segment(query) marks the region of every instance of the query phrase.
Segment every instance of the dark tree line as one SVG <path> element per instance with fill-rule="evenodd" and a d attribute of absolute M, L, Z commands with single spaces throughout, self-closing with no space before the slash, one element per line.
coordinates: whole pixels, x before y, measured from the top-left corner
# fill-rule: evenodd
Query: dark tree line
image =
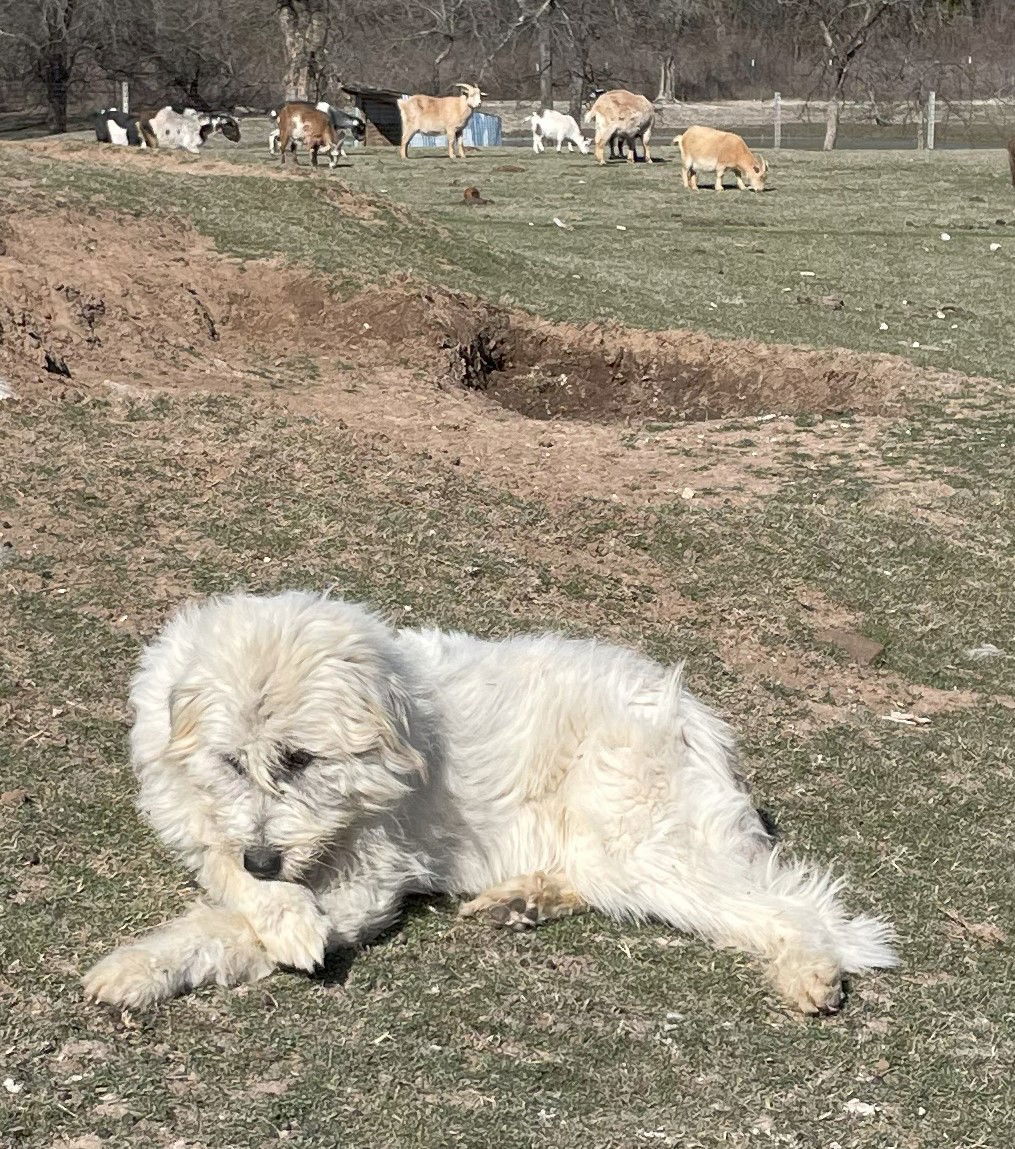
<path fill-rule="evenodd" d="M 768 97 L 772 91 L 823 101 L 827 110 L 827 143 L 833 146 L 842 102 L 862 100 L 875 116 L 893 104 L 917 102 L 932 87 L 945 99 L 1015 98 L 1015 4 L 1010 0 L 157 0 L 0 0 L 0 110 L 44 107 L 51 130 L 65 131 L 70 115 L 112 100 L 117 79 L 128 79 L 136 106 L 180 100 L 206 107 L 269 107 L 283 98 L 333 96 L 342 81 L 425 91 L 446 91 L 455 81 L 477 79 L 494 97 L 578 106 L 594 86 L 626 86 L 662 100 Z"/>

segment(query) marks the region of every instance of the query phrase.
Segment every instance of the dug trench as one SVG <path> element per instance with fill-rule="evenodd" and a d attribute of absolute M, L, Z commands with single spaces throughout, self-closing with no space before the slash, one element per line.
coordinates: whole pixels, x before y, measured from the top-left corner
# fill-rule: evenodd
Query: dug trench
<path fill-rule="evenodd" d="M 673 498 L 691 484 L 720 498 L 767 490 L 777 455 L 789 447 L 797 416 L 868 415 L 861 428 L 832 432 L 855 437 L 905 413 L 911 403 L 958 388 L 957 378 L 925 372 L 900 358 L 718 338 L 700 332 L 639 330 L 611 324 L 560 324 L 425 282 L 403 278 L 356 290 L 304 268 L 277 261 L 242 261 L 221 255 L 187 220 L 64 207 L 54 210 L 16 209 L 4 220 L 0 261 L 0 378 L 21 398 L 193 391 L 258 395 L 391 443 L 394 449 L 450 461 L 509 489 L 549 498 L 604 497 L 623 501 Z M 764 417 L 765 433 L 748 457 L 718 421 L 730 417 Z"/>
<path fill-rule="evenodd" d="M 330 283 L 312 273 L 274 263 L 242 262 L 222 257 L 183 220 L 151 220 L 67 209 L 43 216 L 17 211 L 7 218 L 0 267 L 0 355 L 9 371 L 93 382 L 97 377 L 128 373 L 184 383 L 188 376 L 205 377 L 225 359 L 236 369 L 266 354 L 320 356 L 340 348 L 374 367 L 415 357 L 431 386 L 464 388 L 531 419 L 637 423 L 649 420 L 711 420 L 733 416 L 778 414 L 899 413 L 934 386 L 934 377 L 899 358 L 726 339 L 684 330 L 648 331 L 595 323 L 578 326 L 556 323 L 418 281 L 395 282 L 339 300 Z M 160 347 L 183 353 L 188 361 L 160 362 Z"/>

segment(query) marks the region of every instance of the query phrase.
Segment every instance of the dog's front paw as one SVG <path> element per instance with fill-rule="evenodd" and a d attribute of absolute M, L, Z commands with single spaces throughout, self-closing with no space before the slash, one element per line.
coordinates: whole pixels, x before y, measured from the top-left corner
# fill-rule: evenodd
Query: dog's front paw
<path fill-rule="evenodd" d="M 142 1008 L 173 996 L 170 972 L 153 952 L 142 946 L 125 946 L 116 950 L 93 966 L 82 979 L 86 999 L 112 1005 L 122 1009 Z"/>
<path fill-rule="evenodd" d="M 309 971 L 322 964 L 329 935 L 329 923 L 309 891 L 302 887 L 273 883 L 280 887 L 270 905 L 264 905 L 250 921 L 269 958 L 276 964 Z"/>
<path fill-rule="evenodd" d="M 822 953 L 800 952 L 785 955 L 773 964 L 770 971 L 774 986 L 788 1003 L 804 1014 L 834 1014 L 841 1008 L 843 1000 L 841 968 L 835 959 Z"/>

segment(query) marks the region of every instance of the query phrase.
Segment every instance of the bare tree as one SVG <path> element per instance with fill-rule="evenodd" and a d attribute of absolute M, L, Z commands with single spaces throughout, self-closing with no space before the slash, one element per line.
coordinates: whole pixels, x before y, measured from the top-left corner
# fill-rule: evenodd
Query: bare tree
<path fill-rule="evenodd" d="M 99 28 L 105 23 L 107 35 L 114 35 L 116 26 L 115 4 L 106 5 L 105 0 L 0 0 L 0 39 L 14 47 L 15 57 L 20 61 L 25 79 L 32 77 L 40 83 L 45 95 L 48 125 L 51 131 L 59 133 L 67 130 L 68 102 L 75 71 L 83 61 L 94 55 L 99 38 Z"/>
<path fill-rule="evenodd" d="M 874 30 L 888 13 L 919 4 L 921 0 L 779 0 L 794 21 L 817 29 L 825 55 L 820 72 L 824 79 L 826 115 L 826 128 L 823 147 L 826 151 L 834 149 L 837 139 L 842 108 L 849 82 Z"/>

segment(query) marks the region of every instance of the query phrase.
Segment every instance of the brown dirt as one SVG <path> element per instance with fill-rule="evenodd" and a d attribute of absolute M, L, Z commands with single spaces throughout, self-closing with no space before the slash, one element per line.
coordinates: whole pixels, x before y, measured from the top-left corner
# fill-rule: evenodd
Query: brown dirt
<path fill-rule="evenodd" d="M 176 149 L 142 149 L 95 143 L 94 138 L 82 139 L 50 136 L 26 142 L 0 144 L 4 147 L 23 149 L 33 154 L 53 157 L 65 162 L 80 162 L 94 165 L 98 155 L 104 167 L 133 168 L 184 173 L 189 176 L 227 176 L 231 179 L 250 177 L 275 179 L 326 178 L 344 187 L 331 169 L 324 163 L 315 170 L 305 157 L 296 166 L 290 162 L 283 168 L 278 161 L 249 166 L 213 158 L 213 149 L 205 147 L 200 156 Z M 344 164 L 340 162 L 334 171 L 341 170 Z"/>
<path fill-rule="evenodd" d="M 651 332 L 600 325 L 556 324 L 412 280 L 366 290 L 340 303 L 324 278 L 272 262 L 246 263 L 221 256 L 183 220 L 123 217 L 107 211 L 61 209 L 49 214 L 16 210 L 5 221 L 0 259 L 0 373 L 20 392 L 195 390 L 265 392 L 294 407 L 345 421 L 353 430 L 479 473 L 494 485 L 556 501 L 591 496 L 628 502 L 682 497 L 737 498 L 772 487 L 775 466 L 797 448 L 790 413 L 852 410 L 879 416 L 831 434 L 847 446 L 905 408 L 909 396 L 950 385 L 897 358 L 764 345 L 679 331 Z M 725 431 L 700 420 L 729 415 L 760 415 L 749 451 L 742 445 L 743 430 Z"/>

